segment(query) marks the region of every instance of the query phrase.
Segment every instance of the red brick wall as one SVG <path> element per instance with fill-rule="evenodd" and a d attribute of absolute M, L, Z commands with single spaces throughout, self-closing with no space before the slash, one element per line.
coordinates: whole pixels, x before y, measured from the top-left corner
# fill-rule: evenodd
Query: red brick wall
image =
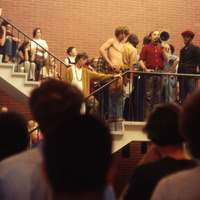
<path fill-rule="evenodd" d="M 140 40 L 139 51 L 141 49 L 143 37 L 151 31 L 155 29 L 168 31 L 170 33 L 171 37 L 170 43 L 174 44 L 176 49 L 175 54 L 178 55 L 183 43 L 180 33 L 186 29 L 190 29 L 196 33 L 196 37 L 194 38 L 194 42 L 199 45 L 200 43 L 200 27 L 199 23 L 200 19 L 199 4 L 199 0 L 191 0 L 187 1 L 177 0 L 169 0 L 165 2 L 161 0 L 150 1 L 146 0 L 140 0 L 136 1 L 128 0 L 123 1 L 119 0 L 91 0 L 72 0 L 56 0 L 58 1 L 50 0 L 17 0 L 19 1 L 11 0 L 1 0 L 2 16 L 10 20 L 23 31 L 32 37 L 32 32 L 34 28 L 39 27 L 43 30 L 43 37 L 48 43 L 50 51 L 63 60 L 66 56 L 66 48 L 72 45 L 77 47 L 78 51 L 86 51 L 90 57 L 97 56 L 99 55 L 98 50 L 101 45 L 110 37 L 114 36 L 114 30 L 118 25 L 125 24 L 129 26 L 131 32 L 137 34 Z"/>
<path fill-rule="evenodd" d="M 141 142 L 131 142 L 129 148 L 129 157 L 126 157 L 128 158 L 122 156 L 122 148 L 113 155 L 114 159 L 114 164 L 116 171 L 116 173 L 114 179 L 113 184 L 116 194 L 116 195 L 118 198 L 124 188 L 128 182 L 133 171 L 141 159 L 144 155 L 141 152 Z M 149 148 L 150 144 L 148 144 L 147 146 L 147 150 Z"/>
<path fill-rule="evenodd" d="M 25 116 L 27 120 L 33 119 L 32 118 L 31 114 L 29 110 L 29 109 L 24 106 L 20 103 L 5 93 L 4 91 L 0 90 L 0 106 L 5 106 L 7 107 L 9 111 L 15 111 L 19 112 Z"/>
<path fill-rule="evenodd" d="M 166 1 L 158 0 L 151 1 L 145 0 L 131 1 L 133 0 L 100 0 L 49 0 L 1 0 L 2 16 L 7 19 L 11 19 L 12 23 L 31 37 L 33 29 L 37 27 L 41 28 L 43 32 L 42 38 L 47 41 L 50 51 L 62 60 L 67 56 L 66 51 L 67 47 L 71 46 L 75 46 L 78 51 L 86 51 L 90 58 L 99 55 L 98 51 L 100 46 L 109 38 L 114 36 L 114 30 L 119 25 L 125 25 L 129 26 L 131 33 L 135 33 L 139 37 L 140 41 L 138 52 L 140 52 L 142 44 L 143 37 L 151 31 L 156 29 L 161 31 L 164 30 L 169 31 L 171 38 L 169 42 L 175 46 L 175 55 L 179 55 L 179 50 L 184 45 L 180 33 L 188 28 L 196 33 L 194 40 L 195 44 L 200 45 L 200 14 L 199 9 L 200 7 L 199 0 L 190 0 L 186 1 L 178 0 L 170 0 Z M 141 157 L 140 150 L 140 143 L 131 143 L 131 148 L 130 158 L 121 158 L 121 150 L 115 154 L 115 164 L 117 167 L 117 173 L 114 181 L 114 185 L 118 196 L 119 195 L 133 169 L 137 164 Z M 31 119 L 29 111 L 17 102 L 0 90 L 0 105 L 6 105 L 9 109 L 18 110 L 24 114 Z"/>

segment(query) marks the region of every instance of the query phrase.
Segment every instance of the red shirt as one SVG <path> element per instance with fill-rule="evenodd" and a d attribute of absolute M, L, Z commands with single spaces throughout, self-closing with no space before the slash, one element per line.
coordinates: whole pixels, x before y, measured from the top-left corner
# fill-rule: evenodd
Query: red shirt
<path fill-rule="evenodd" d="M 142 49 L 142 50 L 140 54 L 140 59 L 138 60 L 143 60 L 145 62 L 145 66 L 150 68 L 156 68 L 156 67 L 160 68 L 164 68 L 164 60 L 162 50 L 159 44 L 155 45 L 152 44 L 154 43 L 152 43 L 145 45 Z"/>

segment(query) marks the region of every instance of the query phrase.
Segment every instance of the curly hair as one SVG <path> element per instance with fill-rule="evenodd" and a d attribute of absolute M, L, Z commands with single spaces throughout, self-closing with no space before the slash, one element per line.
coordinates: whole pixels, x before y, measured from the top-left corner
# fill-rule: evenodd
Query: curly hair
<path fill-rule="evenodd" d="M 118 26 L 115 30 L 115 35 L 117 38 L 120 34 L 121 33 L 125 33 L 127 37 L 127 34 L 128 36 L 130 32 L 128 27 L 126 26 Z"/>

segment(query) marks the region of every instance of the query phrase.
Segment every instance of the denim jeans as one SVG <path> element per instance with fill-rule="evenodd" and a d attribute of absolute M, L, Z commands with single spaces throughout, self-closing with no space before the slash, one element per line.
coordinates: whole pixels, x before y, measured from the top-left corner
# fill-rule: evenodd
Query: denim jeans
<path fill-rule="evenodd" d="M 145 118 L 150 114 L 151 110 L 153 107 L 161 102 L 161 95 L 163 83 L 163 76 L 161 75 L 145 75 L 145 90 L 144 107 L 144 118 Z M 158 70 L 159 73 L 163 73 L 163 70 Z"/>
<path fill-rule="evenodd" d="M 109 95 L 109 118 L 122 118 L 123 116 L 123 92 L 123 90 L 121 94 L 118 98 L 116 95 Z"/>
<path fill-rule="evenodd" d="M 8 55 L 13 57 L 11 58 L 15 58 L 17 53 L 18 45 L 18 43 L 13 41 L 11 38 L 6 38 L 6 40 L 4 46 L 3 55 Z"/>
<path fill-rule="evenodd" d="M 188 94 L 196 90 L 196 79 L 194 78 L 182 77 L 179 79 L 180 95 L 181 99 L 181 103 L 183 103 Z"/>
<path fill-rule="evenodd" d="M 2 46 L 0 46 L 0 54 L 3 54 L 4 50 L 4 47 Z"/>
<path fill-rule="evenodd" d="M 163 87 L 164 93 L 164 102 L 174 102 L 174 89 L 176 85 L 176 78 L 173 76 L 168 77 L 170 78 L 164 77 Z"/>

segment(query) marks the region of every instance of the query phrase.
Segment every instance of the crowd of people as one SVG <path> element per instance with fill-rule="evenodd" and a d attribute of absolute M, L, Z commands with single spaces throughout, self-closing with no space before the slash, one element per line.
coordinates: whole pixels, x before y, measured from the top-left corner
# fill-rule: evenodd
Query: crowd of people
<path fill-rule="evenodd" d="M 99 49 L 100 57 L 89 60 L 87 54 L 84 55 L 85 59 L 80 68 L 78 66 L 76 57 L 84 54 L 84 52 L 78 52 L 74 46 L 70 46 L 67 50 L 68 57 L 64 61 L 66 69 L 63 78 L 61 71 L 58 67 L 55 58 L 47 55 L 48 46 L 46 41 L 41 39 L 42 33 L 41 29 L 37 28 L 33 30 L 33 39 L 30 41 L 24 41 L 18 49 L 20 39 L 13 35 L 12 28 L 8 21 L 2 21 L 0 28 L 0 54 L 3 54 L 3 62 L 10 63 L 16 63 L 16 71 L 19 71 L 28 73 L 27 80 L 31 81 L 44 80 L 51 78 L 67 81 L 78 86 L 84 93 L 85 97 L 95 90 L 95 86 L 112 79 L 98 79 L 90 74 L 99 73 L 112 75 L 117 80 L 104 89 L 104 111 L 110 122 L 121 121 L 126 119 L 127 114 L 125 110 L 125 86 L 130 86 L 131 100 L 126 102 L 131 104 L 128 109 L 128 113 L 132 107 L 134 109 L 131 113 L 133 120 L 140 121 L 146 120 L 148 116 L 151 112 L 154 106 L 162 102 L 174 102 L 183 103 L 187 95 L 196 89 L 196 78 L 189 74 L 197 74 L 197 68 L 200 64 L 200 48 L 192 43 L 195 34 L 188 30 L 181 33 L 183 37 L 185 46 L 181 49 L 179 58 L 173 54 L 174 50 L 173 45 L 167 43 L 167 40 L 162 40 L 159 30 L 154 30 L 147 36 L 145 36 L 142 49 L 138 56 L 137 48 L 139 43 L 138 36 L 130 32 L 128 26 L 120 26 L 115 29 L 115 36 L 108 39 Z M 91 114 L 97 114 L 99 105 L 98 99 L 94 96 L 90 96 L 87 100 L 86 104 L 89 108 Z M 142 71 L 146 74 L 135 74 L 131 73 L 122 77 L 118 76 L 127 70 L 134 71 Z M 165 76 L 164 73 L 176 73 L 187 74 L 183 76 L 169 75 Z M 82 70 L 82 68 L 87 68 L 87 70 Z M 175 93 L 179 91 L 179 96 Z M 93 73 L 88 72 L 89 69 Z"/>
<path fill-rule="evenodd" d="M 31 113 L 38 125 L 43 136 L 40 141 L 34 148 L 28 149 L 29 145 L 30 133 L 27 131 L 34 122 L 28 123 L 20 113 L 12 112 L 2 107 L 0 115 L 0 123 L 2 128 L 2 132 L 0 138 L 0 160 L 0 199 L 18 199 L 75 200 L 116 200 L 115 191 L 113 187 L 113 181 L 116 172 L 113 164 L 112 153 L 112 136 L 107 126 L 100 120 L 93 116 L 81 114 L 82 106 L 84 99 L 84 95 L 82 91 L 75 86 L 66 82 L 53 79 L 44 82 L 37 88 L 32 91 L 29 100 L 29 106 Z M 200 91 L 198 90 L 187 96 L 183 106 L 173 103 L 165 103 L 156 105 L 151 113 L 148 117 L 147 122 L 143 129 L 152 143 L 146 154 L 134 170 L 130 179 L 119 198 L 120 200 L 137 199 L 198 199 L 200 195 L 198 184 L 200 180 L 198 175 L 199 165 L 199 148 L 200 140 L 198 130 L 198 122 L 200 114 L 199 103 L 200 105 Z"/>

